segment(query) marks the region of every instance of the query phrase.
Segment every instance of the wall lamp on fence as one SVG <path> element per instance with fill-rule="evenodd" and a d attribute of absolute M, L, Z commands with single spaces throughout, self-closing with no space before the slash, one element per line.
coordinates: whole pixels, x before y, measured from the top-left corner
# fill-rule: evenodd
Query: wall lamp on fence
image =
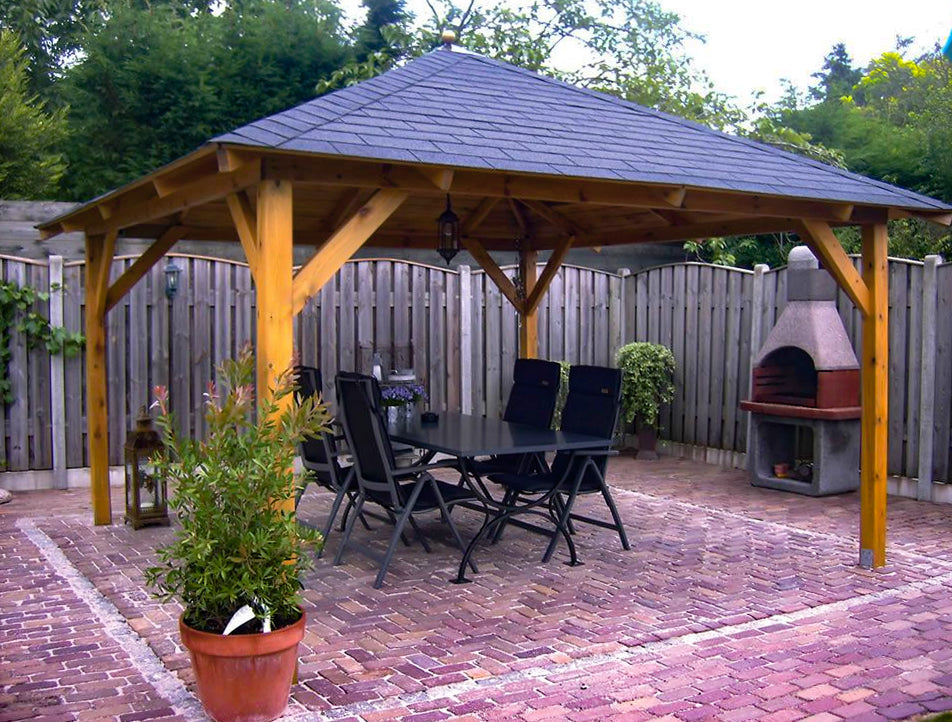
<path fill-rule="evenodd" d="M 460 224 L 458 216 L 453 212 L 449 194 L 447 194 L 447 205 L 444 211 L 438 218 L 438 252 L 444 259 L 448 265 L 460 249 Z"/>
<path fill-rule="evenodd" d="M 179 289 L 179 276 L 182 269 L 173 263 L 172 259 L 169 259 L 164 269 L 165 279 L 165 294 L 170 301 L 176 296 Z"/>

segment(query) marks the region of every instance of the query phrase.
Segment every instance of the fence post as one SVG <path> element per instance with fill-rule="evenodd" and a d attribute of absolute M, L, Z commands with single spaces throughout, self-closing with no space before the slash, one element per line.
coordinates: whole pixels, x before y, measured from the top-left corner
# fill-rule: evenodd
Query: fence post
<path fill-rule="evenodd" d="M 50 365 L 50 397 L 52 445 L 53 484 L 55 489 L 67 489 L 66 401 L 65 396 L 65 358 L 63 353 L 54 353 L 49 355 Z M 50 324 L 55 327 L 64 326 L 64 295 L 63 291 L 64 273 L 63 257 L 58 255 L 49 256 L 49 285 L 50 293 L 49 304 Z"/>
<path fill-rule="evenodd" d="M 620 268 L 617 272 L 620 278 L 619 288 L 617 317 L 619 326 L 619 348 L 624 345 L 630 340 L 627 336 L 627 314 L 629 313 L 626 295 L 627 279 L 631 274 L 630 268 Z M 612 361 L 615 360 L 613 355 Z"/>
<path fill-rule="evenodd" d="M 937 292 L 937 267 L 942 259 L 937 255 L 929 255 L 924 259 L 921 303 L 922 307 L 922 329 L 920 363 L 920 409 L 917 500 L 933 501 L 933 478 L 935 419 L 936 332 Z"/>
<path fill-rule="evenodd" d="M 609 318 L 609 349 L 610 363 L 614 363 L 618 351 L 624 343 L 625 331 L 625 305 L 624 301 L 625 287 L 625 280 L 630 272 L 626 267 L 617 270 L 617 279 L 611 279 L 608 286 L 609 292 L 608 304 Z M 618 292 L 614 294 L 611 292 L 614 280 Z"/>
<path fill-rule="evenodd" d="M 753 379 L 753 369 L 763 341 L 762 315 L 760 311 L 764 303 L 765 275 L 769 268 L 766 264 L 755 264 L 752 285 L 750 319 L 750 374 L 747 380 L 748 392 L 747 397 L 752 399 Z M 749 469 L 750 451 L 749 447 L 752 437 L 752 420 L 748 412 L 747 425 L 747 456 Z"/>
<path fill-rule="evenodd" d="M 458 269 L 459 277 L 460 315 L 459 314 L 460 332 L 460 396 L 461 412 L 465 414 L 471 414 L 473 409 L 472 356 L 472 295 L 471 268 L 467 265 L 461 265 Z"/>

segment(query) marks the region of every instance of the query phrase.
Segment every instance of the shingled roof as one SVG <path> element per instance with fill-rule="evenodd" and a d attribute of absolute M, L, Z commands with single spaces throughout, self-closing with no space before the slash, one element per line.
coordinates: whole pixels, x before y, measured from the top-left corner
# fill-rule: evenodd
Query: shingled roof
<path fill-rule="evenodd" d="M 479 55 L 457 49 L 434 51 L 377 77 L 248 124 L 213 140 L 220 142 L 342 157 L 437 164 L 445 166 L 664 184 L 929 211 L 946 211 L 952 207 L 928 197 L 756 142 L 734 136 L 603 93 L 584 89 Z"/>

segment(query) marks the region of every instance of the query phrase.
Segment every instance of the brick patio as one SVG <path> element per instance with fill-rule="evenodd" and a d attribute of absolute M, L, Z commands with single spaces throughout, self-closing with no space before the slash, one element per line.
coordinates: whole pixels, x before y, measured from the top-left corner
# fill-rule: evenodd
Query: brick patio
<path fill-rule="evenodd" d="M 439 541 L 429 556 L 417 545 L 399 550 L 382 590 L 371 589 L 375 567 L 355 553 L 333 568 L 336 536 L 307 579 L 308 632 L 301 651 L 300 682 L 293 690 L 289 718 L 365 720 L 513 719 L 532 720 L 672 719 L 775 720 L 900 719 L 952 708 L 952 554 L 948 539 L 952 507 L 889 499 L 889 567 L 873 572 L 857 569 L 858 495 L 814 499 L 749 487 L 745 474 L 672 458 L 648 463 L 620 457 L 612 462 L 609 475 L 634 548 L 624 553 L 611 531 L 582 526 L 576 538 L 584 566 L 568 568 L 562 549 L 548 566 L 539 562 L 545 541 L 518 529 L 508 529 L 502 543 L 477 552 L 480 572 L 468 586 L 451 585 L 458 557 L 434 517 L 426 527 Z M 87 491 L 21 493 L 0 509 L 0 720 L 203 719 L 189 689 L 192 682 L 187 657 L 177 643 L 177 607 L 155 603 L 143 589 L 142 570 L 171 531 L 161 528 L 92 527 Z M 318 521 L 329 505 L 328 494 L 310 490 L 302 503 L 302 516 Z M 477 514 L 456 512 L 465 537 L 479 527 Z M 374 532 L 355 532 L 382 545 L 389 534 L 376 523 Z M 580 503 L 601 514 L 595 498 Z"/>

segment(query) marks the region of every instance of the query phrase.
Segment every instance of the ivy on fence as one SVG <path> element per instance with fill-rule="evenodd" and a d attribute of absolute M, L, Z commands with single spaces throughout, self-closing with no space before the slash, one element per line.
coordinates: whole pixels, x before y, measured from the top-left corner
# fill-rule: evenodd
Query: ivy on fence
<path fill-rule="evenodd" d="M 69 331 L 63 327 L 51 325 L 48 319 L 31 309 L 37 301 L 49 301 L 49 293 L 38 290 L 30 286 L 22 286 L 12 281 L 0 281 L 0 399 L 6 405 L 14 400 L 9 370 L 12 353 L 10 345 L 13 331 L 24 334 L 29 348 L 43 345 L 50 354 L 64 353 L 67 357 L 77 356 L 86 341 L 82 333 Z M 50 291 L 56 291 L 63 288 L 54 284 Z"/>

